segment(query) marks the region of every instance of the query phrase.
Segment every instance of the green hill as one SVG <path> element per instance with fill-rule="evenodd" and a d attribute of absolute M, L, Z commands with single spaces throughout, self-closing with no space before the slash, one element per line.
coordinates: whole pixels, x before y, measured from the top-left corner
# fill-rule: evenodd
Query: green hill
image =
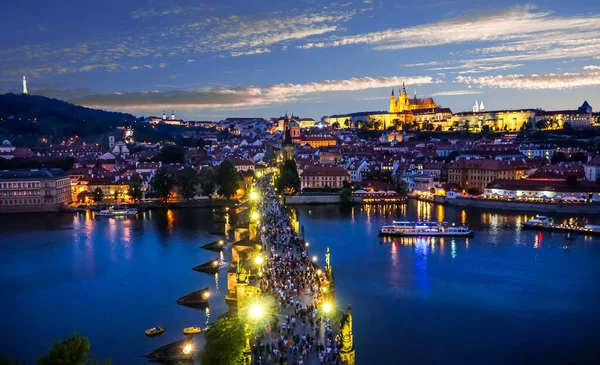
<path fill-rule="evenodd" d="M 115 127 L 134 122 L 136 117 L 130 114 L 93 109 L 76 105 L 56 99 L 40 96 L 8 93 L 0 95 L 0 138 L 9 139 L 14 143 L 22 145 L 35 145 L 42 137 L 52 141 L 57 141 L 76 136 L 83 139 L 92 139 L 110 131 L 114 131 Z"/>

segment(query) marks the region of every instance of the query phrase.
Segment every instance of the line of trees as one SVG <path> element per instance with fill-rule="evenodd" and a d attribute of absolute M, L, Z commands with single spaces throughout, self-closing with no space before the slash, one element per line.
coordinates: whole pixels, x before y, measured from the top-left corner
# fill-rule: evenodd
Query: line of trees
<path fill-rule="evenodd" d="M 210 196 L 217 190 L 218 194 L 222 195 L 229 198 L 235 194 L 237 190 L 242 186 L 242 181 L 238 172 L 230 162 L 224 161 L 219 167 L 216 172 L 212 167 L 203 167 L 200 172 L 189 166 L 187 166 L 180 171 L 174 172 L 167 166 L 163 166 L 157 170 L 151 182 L 151 186 L 155 192 L 156 197 L 165 202 L 171 198 L 175 187 L 183 199 L 188 200 L 192 200 L 196 195 Z M 130 196 L 135 199 L 133 193 L 138 187 L 137 178 L 135 179 L 136 183 L 132 184 L 133 176 L 130 182 Z M 139 188 L 141 193 L 141 183 Z"/>

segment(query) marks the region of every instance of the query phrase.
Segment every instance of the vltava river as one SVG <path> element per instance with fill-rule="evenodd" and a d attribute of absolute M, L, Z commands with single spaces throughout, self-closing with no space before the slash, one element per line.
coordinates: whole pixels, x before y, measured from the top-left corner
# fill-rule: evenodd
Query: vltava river
<path fill-rule="evenodd" d="M 446 207 L 411 201 L 408 206 L 361 207 L 305 206 L 295 208 L 300 222 L 304 225 L 309 248 L 323 265 L 326 247 L 331 247 L 331 259 L 336 279 L 336 303 L 340 308 L 352 304 L 357 364 L 405 363 L 410 364 L 575 364 L 594 363 L 600 355 L 600 239 L 579 236 L 567 242 L 564 235 L 519 230 L 519 221 L 533 217 L 521 214 Z M 211 211 L 191 209 L 147 212 L 136 219 L 95 218 L 89 214 L 3 216 L 0 225 L 0 289 L 2 293 L 0 330 L 3 334 L 0 351 L 31 364 L 56 340 L 77 332 L 90 337 L 94 357 L 111 357 L 114 364 L 145 364 L 144 354 L 157 347 L 180 338 L 183 327 L 204 324 L 226 311 L 223 294 L 226 290 L 225 273 L 229 255 L 222 256 L 223 268 L 219 277 L 193 272 L 192 267 L 220 256 L 198 246 L 216 239 Z M 439 220 L 470 225 L 477 232 L 474 239 L 438 239 L 380 240 L 376 232 L 382 224 L 401 218 Z M 209 313 L 177 305 L 176 298 L 208 286 L 213 293 Z M 157 338 L 147 338 L 142 331 L 154 325 L 163 326 L 167 331 Z"/>

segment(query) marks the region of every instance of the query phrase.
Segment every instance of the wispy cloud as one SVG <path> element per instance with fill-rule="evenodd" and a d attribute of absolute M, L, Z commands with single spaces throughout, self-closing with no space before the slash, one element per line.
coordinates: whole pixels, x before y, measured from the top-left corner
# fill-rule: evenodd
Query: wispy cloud
<path fill-rule="evenodd" d="M 600 66 L 596 65 L 588 65 L 590 66 L 586 66 L 585 65 L 584 70 L 589 71 L 598 71 L 600 70 Z"/>
<path fill-rule="evenodd" d="M 444 91 L 433 93 L 432 96 L 453 96 L 468 95 L 481 94 L 482 92 L 483 91 L 473 90 L 454 90 L 450 91 Z"/>
<path fill-rule="evenodd" d="M 271 52 L 270 49 L 266 48 L 259 48 L 255 49 L 243 52 L 232 52 L 229 54 L 233 57 L 236 57 L 244 55 L 252 55 L 256 54 L 269 53 Z"/>
<path fill-rule="evenodd" d="M 307 49 L 313 48 L 336 47 L 355 44 L 373 44 L 375 50 L 394 50 L 470 42 L 483 42 L 512 40 L 550 32 L 563 32 L 567 33 L 584 32 L 600 28 L 600 16 L 580 16 L 564 17 L 554 16 L 549 12 L 536 12 L 533 6 L 528 5 L 515 7 L 504 11 L 454 19 L 419 26 L 367 33 L 335 38 L 323 42 L 309 43 L 298 47 Z"/>
<path fill-rule="evenodd" d="M 190 6 L 184 7 L 180 6 L 176 6 L 169 8 L 159 9 L 161 10 L 153 9 L 145 9 L 139 10 L 132 12 L 131 17 L 134 19 L 149 18 L 165 16 L 174 15 L 180 15 L 188 13 L 194 11 L 200 11 L 213 10 L 207 6 L 199 6 Z"/>
<path fill-rule="evenodd" d="M 141 92 L 117 94 L 93 94 L 71 100 L 75 103 L 87 106 L 111 109 L 132 110 L 143 110 L 149 108 L 159 108 L 175 107 L 183 109 L 211 109 L 244 108 L 299 100 L 308 94 L 335 92 L 354 91 L 379 88 L 386 88 L 400 86 L 403 82 L 413 85 L 430 84 L 438 81 L 428 76 L 417 76 L 415 77 L 380 77 L 374 78 L 368 77 L 354 78 L 343 80 L 327 80 L 302 84 L 276 84 L 264 87 L 222 88 L 209 88 L 186 91 L 182 90 L 163 92 Z"/>
<path fill-rule="evenodd" d="M 596 71 L 589 71 L 580 73 L 549 74 L 543 75 L 504 75 L 475 77 L 469 76 L 459 76 L 455 78 L 455 82 L 470 85 L 477 85 L 481 87 L 504 88 L 535 90 L 547 89 L 552 90 L 571 89 L 580 87 L 600 85 L 600 72 Z"/>

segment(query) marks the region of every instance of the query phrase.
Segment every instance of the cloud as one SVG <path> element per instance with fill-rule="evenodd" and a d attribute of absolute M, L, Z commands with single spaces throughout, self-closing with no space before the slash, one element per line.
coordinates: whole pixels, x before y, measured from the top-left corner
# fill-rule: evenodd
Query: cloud
<path fill-rule="evenodd" d="M 459 76 L 455 78 L 455 83 L 463 83 L 469 85 L 478 85 L 481 87 L 504 88 L 536 90 L 556 90 L 569 89 L 588 86 L 595 86 L 600 85 L 600 72 L 594 71 L 589 72 L 539 75 L 505 75 L 476 77 L 468 76 Z"/>
<path fill-rule="evenodd" d="M 588 65 L 590 66 L 586 66 L 582 69 L 589 71 L 598 71 L 600 70 L 600 66 L 594 65 Z"/>
<path fill-rule="evenodd" d="M 168 64 L 166 63 L 160 63 L 159 66 L 159 68 L 163 68 L 168 66 Z"/>
<path fill-rule="evenodd" d="M 190 6 L 186 7 L 178 6 L 173 7 L 160 10 L 152 9 L 147 9 L 139 10 L 132 12 L 131 16 L 133 19 L 137 19 L 157 17 L 173 15 L 180 15 L 188 13 L 194 11 L 199 11 L 214 10 L 204 6 Z"/>
<path fill-rule="evenodd" d="M 523 64 L 500 64 L 502 65 L 482 66 L 476 66 L 472 68 L 457 72 L 460 74 L 479 73 L 483 73 L 493 71 L 505 70 L 510 69 L 517 68 L 525 65 Z M 461 68 L 465 66 L 466 65 L 460 65 Z"/>
<path fill-rule="evenodd" d="M 236 57 L 244 55 L 253 55 L 257 54 L 270 53 L 271 51 L 267 48 L 258 48 L 256 49 L 255 49 L 243 52 L 232 52 L 229 54 L 233 57 Z"/>
<path fill-rule="evenodd" d="M 92 107 L 126 110 L 142 110 L 150 108 L 210 109 L 243 108 L 294 101 L 308 94 L 331 92 L 356 91 L 370 89 L 395 87 L 400 85 L 404 82 L 413 85 L 430 84 L 438 81 L 428 76 L 418 76 L 414 77 L 379 77 L 375 78 L 367 77 L 353 78 L 345 80 L 327 80 L 302 84 L 276 84 L 264 87 L 257 87 L 251 86 L 239 88 L 209 88 L 186 91 L 181 90 L 162 92 L 140 92 L 117 94 L 94 94 L 72 99 L 74 103 Z"/>
<path fill-rule="evenodd" d="M 600 30 L 600 16 L 555 16 L 549 12 L 536 12 L 532 5 L 514 7 L 503 11 L 484 14 L 477 16 L 465 17 L 412 27 L 403 28 L 360 34 L 343 37 L 334 37 L 326 41 L 308 43 L 297 47 L 302 49 L 335 47 L 358 44 L 366 44 L 373 45 L 375 50 L 398 50 L 411 48 L 426 47 L 469 42 L 492 42 L 521 41 L 524 46 L 531 40 L 543 41 L 548 33 L 554 34 L 557 39 L 569 35 L 588 34 L 587 39 L 594 39 L 588 33 Z"/>
<path fill-rule="evenodd" d="M 482 92 L 483 91 L 471 90 L 454 90 L 450 91 L 444 91 L 433 93 L 432 96 L 451 96 L 468 95 L 481 94 Z"/>

